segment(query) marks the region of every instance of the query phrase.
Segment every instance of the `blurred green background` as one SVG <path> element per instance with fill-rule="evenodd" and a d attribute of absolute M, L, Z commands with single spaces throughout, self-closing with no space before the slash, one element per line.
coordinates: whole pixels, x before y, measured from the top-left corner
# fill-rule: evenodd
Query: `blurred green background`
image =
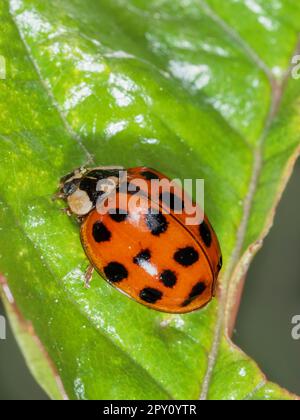
<path fill-rule="evenodd" d="M 299 192 L 300 162 L 298 162 L 293 176 L 285 193 L 276 215 L 275 224 L 263 247 L 251 267 L 247 280 L 234 335 L 234 342 L 240 346 L 245 352 L 255 359 L 270 380 L 278 383 L 300 396 L 300 341 L 293 341 L 291 334 L 292 327 L 291 320 L 293 316 L 300 313 L 300 197 Z M 30 374 L 9 328 L 7 334 L 7 340 L 0 342 L 0 400 L 9 399 L 47 399 L 47 397 L 33 379 Z M 0 303 L 0 314 L 5 313 Z"/>

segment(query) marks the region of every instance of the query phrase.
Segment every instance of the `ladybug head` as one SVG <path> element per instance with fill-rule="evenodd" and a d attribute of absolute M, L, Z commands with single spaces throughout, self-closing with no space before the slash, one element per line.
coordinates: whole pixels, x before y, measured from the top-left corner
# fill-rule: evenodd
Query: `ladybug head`
<path fill-rule="evenodd" d="M 71 173 L 63 177 L 60 182 L 60 186 L 59 197 L 67 201 L 69 208 L 74 215 L 81 216 L 86 216 L 91 210 L 95 208 L 98 199 L 105 194 L 105 196 L 115 190 L 120 181 L 120 172 L 124 169 L 120 167 L 100 167 L 95 169 L 80 168 L 75 170 Z"/>

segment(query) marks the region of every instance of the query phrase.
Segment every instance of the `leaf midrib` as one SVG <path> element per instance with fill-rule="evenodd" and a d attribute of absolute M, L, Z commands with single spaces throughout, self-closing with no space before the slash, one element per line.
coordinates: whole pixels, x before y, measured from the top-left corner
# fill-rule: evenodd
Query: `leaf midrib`
<path fill-rule="evenodd" d="M 16 21 L 12 14 L 10 13 L 12 19 L 26 51 L 32 65 L 36 72 L 41 84 L 52 102 L 54 107 L 57 111 L 62 121 L 64 127 L 65 127 L 71 138 L 75 139 L 77 141 L 90 162 L 95 163 L 90 153 L 83 144 L 81 137 L 72 129 L 60 107 L 55 98 L 50 88 L 46 84 L 43 79 L 41 72 L 37 64 L 33 58 L 31 52 L 30 48 L 27 43 L 19 29 Z M 225 30 L 225 25 L 220 25 L 220 19 L 213 19 L 213 12 L 209 13 L 208 12 L 210 8 L 203 0 L 199 0 L 199 2 L 202 6 L 206 12 L 208 16 L 218 24 L 226 33 L 232 37 L 234 41 L 240 45 L 245 43 L 237 42 L 241 39 L 238 36 L 233 38 L 233 34 L 232 30 Z M 264 69 L 265 67 L 257 64 L 261 62 L 256 58 L 256 54 L 249 54 L 255 64 Z M 55 277 L 51 269 L 47 263 L 47 268 L 52 277 Z M 211 361 L 211 356 L 214 352 L 212 346 L 212 351 L 208 355 L 208 361 Z M 219 115 L 223 118 L 225 122 L 229 127 L 229 123 L 224 119 L 222 115 L 218 112 Z M 26 237 L 32 242 L 31 238 L 25 233 Z M 73 300 L 69 298 L 72 304 L 77 304 Z M 134 363 L 138 363 L 134 359 L 130 356 Z M 207 373 L 211 369 L 209 365 L 208 366 Z M 219 336 L 215 331 L 214 337 Z M 142 369 L 144 369 L 141 365 L 137 365 Z M 146 371 L 148 376 L 153 377 Z M 248 48 L 246 50 L 244 47 L 245 52 L 247 52 Z M 112 345 L 116 345 L 113 341 Z M 152 379 L 156 382 L 155 378 Z M 269 74 L 267 74 L 267 75 L 269 79 Z M 218 319 L 222 319 L 219 316 Z M 119 349 L 122 351 L 124 349 Z M 159 387 L 161 385 L 158 383 Z M 221 328 L 220 331 L 221 334 Z"/>
<path fill-rule="evenodd" d="M 61 119 L 63 125 L 70 137 L 79 143 L 79 145 L 87 157 L 85 164 L 91 163 L 95 164 L 93 157 L 84 145 L 80 136 L 73 130 L 56 100 L 52 92 L 44 81 L 40 70 L 32 56 L 30 48 L 19 29 L 16 21 L 12 14 L 10 13 L 11 18 L 15 26 L 26 51 L 29 59 L 36 73 L 41 84 Z M 157 379 L 153 376 L 136 360 L 125 349 L 121 347 L 102 331 L 103 330 L 98 329 L 88 315 L 78 306 L 77 302 L 70 298 L 70 296 L 62 283 L 63 290 L 66 290 L 66 294 L 72 305 L 79 309 L 79 311 L 88 321 L 96 332 L 101 334 L 104 338 L 109 340 L 115 348 L 116 348 L 129 359 L 142 371 L 149 377 L 156 386 L 164 392 L 169 399 L 174 399 L 170 392 L 161 385 Z M 34 244 L 30 237 L 18 222 L 15 215 L 16 224 L 30 243 Z M 48 263 L 46 263 L 44 258 L 43 264 L 51 276 L 56 280 L 55 274 L 52 270 Z M 173 131 L 171 127 L 166 122 L 162 120 L 158 113 L 156 116 L 161 119 L 161 121 L 168 129 Z M 180 143 L 182 140 L 177 133 L 175 133 Z M 182 333 L 190 339 L 192 338 L 185 332 Z M 36 247 L 32 248 L 37 252 Z M 207 355 L 207 350 L 203 348 Z M 201 343 L 197 342 L 200 347 Z"/>
<path fill-rule="evenodd" d="M 87 163 L 95 163 L 92 156 L 82 143 L 81 139 L 71 128 L 60 109 L 52 93 L 44 82 L 41 74 L 31 55 L 30 50 L 27 44 L 19 30 L 18 26 L 14 18 L 10 13 L 11 18 L 16 28 L 22 42 L 26 50 L 28 57 L 36 72 L 41 84 L 52 102 L 54 107 L 57 111 L 61 119 L 63 124 L 71 138 L 75 139 L 79 144 L 82 149 L 87 156 Z M 129 354 L 122 348 L 117 345 L 111 338 L 98 329 L 90 319 L 85 312 L 83 312 L 79 307 L 79 312 L 91 323 L 93 328 L 99 333 L 111 342 L 114 347 L 116 348 L 127 357 L 140 369 L 145 373 L 158 388 L 162 390 L 169 399 L 175 398 L 158 382 L 156 378 L 151 375 L 148 371 Z M 30 243 L 33 244 L 33 241 L 19 223 L 16 216 L 14 218 L 18 227 Z M 56 276 L 48 264 L 44 259 L 43 263 L 45 267 L 48 271 L 51 276 L 56 280 Z M 70 298 L 69 294 L 67 292 L 65 296 L 68 296 L 68 300 L 77 308 L 78 306 L 77 302 Z M 32 247 L 36 251 L 36 247 Z M 1 198 L 5 203 L 6 201 Z M 62 286 L 65 291 L 64 285 Z M 13 212 L 10 214 L 14 214 Z"/>

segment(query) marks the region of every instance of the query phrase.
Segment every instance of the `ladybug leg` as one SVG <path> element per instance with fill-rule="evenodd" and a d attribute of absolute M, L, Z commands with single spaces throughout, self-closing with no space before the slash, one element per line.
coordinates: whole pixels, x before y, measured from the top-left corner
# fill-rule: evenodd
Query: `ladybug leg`
<path fill-rule="evenodd" d="M 61 211 L 69 217 L 73 217 L 74 215 L 74 214 L 69 207 L 60 209 Z M 74 220 L 76 220 L 79 225 L 81 225 L 84 219 L 84 217 L 80 216 L 76 216 L 75 215 Z"/>
<path fill-rule="evenodd" d="M 61 192 L 59 192 L 55 194 L 52 196 L 52 201 L 61 200 L 61 199 L 65 199 L 65 194 Z"/>
<path fill-rule="evenodd" d="M 94 271 L 94 267 L 91 265 L 90 264 L 86 271 L 85 276 L 85 280 L 84 284 L 85 288 L 90 288 L 90 285 Z"/>
<path fill-rule="evenodd" d="M 61 211 L 67 215 L 69 217 L 71 217 L 73 214 L 69 207 L 65 208 L 62 208 Z"/>
<path fill-rule="evenodd" d="M 76 216 L 76 221 L 79 222 L 77 223 L 81 225 L 83 222 L 85 218 L 84 216 Z"/>

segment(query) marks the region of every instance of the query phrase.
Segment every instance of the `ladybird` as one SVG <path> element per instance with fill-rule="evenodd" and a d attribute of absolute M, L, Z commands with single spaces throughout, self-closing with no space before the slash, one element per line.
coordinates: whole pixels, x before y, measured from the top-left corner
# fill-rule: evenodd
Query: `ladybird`
<path fill-rule="evenodd" d="M 191 203 L 198 211 L 199 209 L 179 185 L 172 183 L 172 189 L 159 185 L 156 194 L 152 194 L 153 180 L 170 182 L 169 178 L 153 169 L 145 167 L 132 168 L 125 171 L 120 167 L 79 168 L 61 179 L 58 197 L 65 200 L 68 205 L 67 211 L 69 215 L 75 215 L 81 224 L 80 234 L 82 245 L 91 265 L 88 270 L 87 284 L 90 280 L 94 269 L 111 285 L 136 301 L 158 311 L 173 313 L 187 313 L 203 307 L 208 304 L 215 295 L 217 279 L 222 266 L 222 258 L 218 239 L 207 217 L 202 213 L 198 223 L 186 224 L 188 214 L 186 209 Z"/>

